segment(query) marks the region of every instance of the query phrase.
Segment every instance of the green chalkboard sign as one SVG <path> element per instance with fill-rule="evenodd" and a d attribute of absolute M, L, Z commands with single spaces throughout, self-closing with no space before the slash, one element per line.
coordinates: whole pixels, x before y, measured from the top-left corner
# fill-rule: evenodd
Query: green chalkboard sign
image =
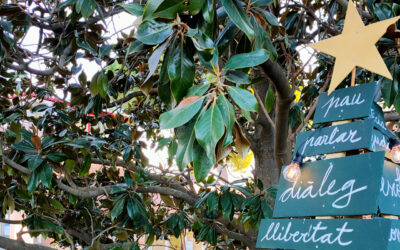
<path fill-rule="evenodd" d="M 363 84 L 358 86 L 335 90 L 328 96 L 326 92 L 320 94 L 315 113 L 313 123 L 321 123 L 367 117 L 369 116 L 372 105 L 374 102 L 374 98 L 377 91 L 377 83 L 371 82 L 372 83 Z"/>
<path fill-rule="evenodd" d="M 384 167 L 383 174 L 380 179 L 380 193 L 378 203 L 379 208 L 381 213 L 384 214 L 400 215 L 400 166 L 390 161 L 385 161 Z"/>
<path fill-rule="evenodd" d="M 398 139 L 397 135 L 396 135 L 391 131 L 386 128 L 386 122 L 384 119 L 384 115 L 381 108 L 375 102 L 372 106 L 368 119 L 370 119 L 374 121 L 374 126 L 383 133 L 392 138 Z"/>
<path fill-rule="evenodd" d="M 379 199 L 381 179 L 384 167 L 384 159 L 385 151 L 376 152 L 345 157 L 311 162 L 308 162 L 303 164 L 300 178 L 294 183 L 286 181 L 284 178 L 280 178 L 274 209 L 273 217 L 279 217 L 319 216 L 328 215 L 345 215 L 376 214 L 378 210 L 378 199 Z M 389 198 L 386 205 L 391 207 L 394 203 L 393 199 Z M 400 207 L 395 208 L 396 213 L 400 213 Z"/>
<path fill-rule="evenodd" d="M 360 121 L 322 128 L 310 131 L 299 133 L 296 139 L 296 143 L 294 153 L 299 153 L 305 156 L 309 156 L 328 153 L 333 153 L 365 148 L 371 151 L 387 150 L 389 144 L 388 137 L 378 130 L 374 129 L 375 123 L 374 121 L 370 119 Z"/>
<path fill-rule="evenodd" d="M 366 220 L 358 219 L 325 219 L 321 220 L 315 219 L 267 219 L 261 221 L 256 247 L 262 248 L 299 249 L 327 249 L 334 250 L 338 249 L 367 250 L 375 250 L 400 249 L 400 224 L 397 220 L 382 219 L 377 219 Z"/>

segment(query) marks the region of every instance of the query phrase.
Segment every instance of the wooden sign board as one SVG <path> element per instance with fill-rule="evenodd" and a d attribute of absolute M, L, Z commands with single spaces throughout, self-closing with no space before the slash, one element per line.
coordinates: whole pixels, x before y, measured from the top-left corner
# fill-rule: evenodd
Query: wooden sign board
<path fill-rule="evenodd" d="M 374 121 L 370 119 L 360 121 L 322 128 L 314 130 L 302 132 L 297 135 L 294 153 L 299 153 L 305 156 L 309 156 L 321 154 L 341 152 L 358 149 L 367 149 L 371 151 L 378 151 L 388 149 L 389 145 L 388 137 L 381 132 L 374 129 Z"/>
<path fill-rule="evenodd" d="M 327 249 L 331 250 L 340 249 L 384 250 L 393 249 L 400 249 L 400 223 L 396 220 L 379 218 L 370 220 L 354 219 L 324 219 L 320 220 L 316 219 L 265 219 L 261 221 L 256 246 L 258 248 L 300 249 Z"/>
<path fill-rule="evenodd" d="M 378 89 L 376 81 L 371 83 L 363 84 L 353 87 L 336 90 L 334 91 L 328 96 L 326 92 L 320 94 L 317 105 L 313 121 L 315 123 L 323 123 L 328 122 L 345 120 L 368 117 L 373 104 L 375 95 Z"/>
<path fill-rule="evenodd" d="M 371 119 L 375 122 L 374 126 L 383 133 L 392 138 L 397 139 L 398 139 L 397 135 L 396 135 L 391 131 L 386 128 L 386 122 L 384 119 L 384 115 L 382 110 L 380 106 L 379 106 L 375 103 L 373 103 L 370 113 L 370 114 L 367 118 Z"/>
<path fill-rule="evenodd" d="M 385 161 L 383 174 L 381 177 L 379 194 L 378 201 L 379 210 L 383 214 L 400 215 L 400 166 L 390 161 Z"/>
<path fill-rule="evenodd" d="M 273 217 L 292 217 L 313 216 L 377 214 L 379 208 L 380 212 L 385 214 L 400 215 L 400 167 L 396 164 L 385 160 L 385 151 L 376 152 L 345 157 L 304 163 L 301 170 L 301 177 L 294 183 L 287 181 L 283 178 L 280 179 L 274 208 Z"/>

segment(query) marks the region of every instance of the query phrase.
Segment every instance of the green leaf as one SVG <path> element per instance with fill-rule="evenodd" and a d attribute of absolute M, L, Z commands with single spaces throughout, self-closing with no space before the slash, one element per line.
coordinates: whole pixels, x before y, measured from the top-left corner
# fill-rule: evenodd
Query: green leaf
<path fill-rule="evenodd" d="M 231 57 L 226 63 L 224 69 L 228 70 L 244 68 L 256 66 L 263 63 L 269 59 L 269 52 L 264 49 L 259 49 L 254 51 L 247 53 L 238 54 Z"/>
<path fill-rule="evenodd" d="M 223 147 L 225 147 L 231 143 L 233 142 L 232 135 L 232 129 L 235 123 L 234 108 L 233 106 L 223 94 L 218 95 L 217 103 L 218 107 L 221 112 L 222 117 L 226 127 L 225 138 L 223 143 Z"/>
<path fill-rule="evenodd" d="M 216 41 L 217 46 L 220 53 L 223 53 L 226 48 L 227 50 L 228 45 L 235 39 L 233 39 L 236 34 L 238 30 L 238 29 L 233 23 L 229 21 L 222 31 L 220 32 Z"/>
<path fill-rule="evenodd" d="M 78 46 L 79 47 L 84 49 L 90 52 L 93 56 L 97 56 L 97 52 L 84 40 L 81 39 L 77 39 L 76 42 Z"/>
<path fill-rule="evenodd" d="M 102 57 L 103 57 L 109 54 L 111 51 L 113 47 L 113 45 L 109 45 L 106 44 L 102 45 L 99 49 L 99 56 Z"/>
<path fill-rule="evenodd" d="M 164 0 L 148 0 L 144 8 L 143 17 L 143 21 L 145 21 L 154 18 L 153 15 L 154 12 L 163 1 Z"/>
<path fill-rule="evenodd" d="M 50 153 L 46 155 L 46 158 L 54 162 L 59 163 L 64 161 L 69 158 L 68 157 L 68 156 L 63 153 L 59 152 L 53 152 L 55 153 Z"/>
<path fill-rule="evenodd" d="M 91 154 L 89 153 L 87 153 L 84 158 L 82 165 L 82 168 L 79 174 L 79 176 L 84 176 L 88 174 L 89 172 L 89 171 L 91 164 Z"/>
<path fill-rule="evenodd" d="M 98 72 L 94 74 L 91 81 L 89 88 L 90 91 L 93 96 L 96 96 L 99 92 L 97 81 L 99 73 L 100 72 Z"/>
<path fill-rule="evenodd" d="M 195 126 L 195 131 L 197 140 L 201 146 L 205 149 L 209 158 L 215 163 L 215 149 L 219 139 L 223 136 L 224 132 L 224 120 L 218 107 L 216 104 L 216 101 L 214 101 L 205 113 L 201 116 L 199 120 Z"/>
<path fill-rule="evenodd" d="M 34 170 L 30 176 L 29 177 L 28 184 L 27 188 L 28 186 L 28 192 L 31 193 L 35 190 L 39 183 L 39 179 L 38 176 Z"/>
<path fill-rule="evenodd" d="M 266 94 L 265 103 L 265 107 L 268 113 L 269 113 L 273 110 L 275 103 L 275 98 L 273 90 L 271 87 L 269 87 Z"/>
<path fill-rule="evenodd" d="M 12 122 L 18 118 L 22 116 L 22 114 L 20 113 L 12 113 L 12 114 L 6 117 L 3 121 L 3 123 L 10 123 Z"/>
<path fill-rule="evenodd" d="M 43 161 L 41 155 L 36 155 L 32 157 L 28 160 L 28 168 L 33 171 L 41 165 Z"/>
<path fill-rule="evenodd" d="M 122 197 L 122 198 L 116 200 L 116 202 L 114 202 L 114 206 L 111 212 L 111 219 L 113 220 L 121 214 L 123 210 L 125 203 L 126 197 Z"/>
<path fill-rule="evenodd" d="M 37 172 L 38 177 L 44 185 L 48 188 L 50 187 L 52 178 L 52 171 L 50 165 L 47 163 L 46 163 L 39 168 L 38 169 L 38 174 Z"/>
<path fill-rule="evenodd" d="M 197 34 L 191 38 L 195 47 L 199 54 L 200 53 L 201 54 L 204 59 L 204 60 L 208 61 L 212 59 L 215 49 L 215 45 L 213 41 L 207 36 L 204 34 Z"/>
<path fill-rule="evenodd" d="M 71 173 L 74 169 L 76 165 L 76 161 L 71 159 L 67 159 L 65 162 L 65 166 L 64 164 L 66 170 L 70 175 Z"/>
<path fill-rule="evenodd" d="M 399 113 L 400 113 L 400 91 L 399 91 L 396 96 L 393 103 L 394 106 L 396 111 Z"/>
<path fill-rule="evenodd" d="M 149 68 L 149 73 L 143 83 L 146 83 L 154 73 L 155 72 L 157 68 L 161 57 L 169 43 L 169 40 L 167 40 L 167 41 L 157 47 L 154 51 L 150 57 L 148 62 Z"/>
<path fill-rule="evenodd" d="M 231 71 L 226 75 L 226 79 L 237 84 L 248 84 L 252 81 L 251 80 L 248 74 L 241 71 Z"/>
<path fill-rule="evenodd" d="M 207 91 L 210 87 L 210 84 L 197 84 L 199 85 L 195 85 L 191 87 L 190 87 L 187 93 L 186 97 L 199 96 L 203 96 Z"/>
<path fill-rule="evenodd" d="M 226 219 L 232 219 L 233 215 L 233 204 L 232 200 L 231 195 L 228 191 L 226 191 L 221 195 L 220 200 L 222 211 L 223 217 Z"/>
<path fill-rule="evenodd" d="M 64 211 L 65 209 L 63 205 L 58 200 L 54 199 L 49 199 L 49 200 L 53 207 L 57 209 L 57 210 L 61 210 Z"/>
<path fill-rule="evenodd" d="M 168 19 L 175 19 L 177 14 L 178 13 L 186 9 L 185 1 L 181 0 L 164 0 L 158 7 L 155 11 L 154 14 L 155 16 Z"/>
<path fill-rule="evenodd" d="M 78 13 L 80 12 L 84 18 L 88 18 L 93 15 L 94 11 L 96 8 L 96 2 L 93 0 L 78 0 L 77 6 L 79 4 L 81 5 L 80 10 L 81 11 L 77 11 Z"/>
<path fill-rule="evenodd" d="M 250 40 L 254 40 L 254 32 L 250 24 L 246 14 L 244 10 L 241 7 L 236 0 L 221 0 L 222 3 L 229 17 L 235 25 L 245 33 Z"/>
<path fill-rule="evenodd" d="M 178 144 L 176 156 L 176 162 L 178 166 L 181 171 L 193 160 L 193 146 L 195 139 L 195 133 L 194 126 L 197 120 L 197 119 L 194 118 L 187 124 L 179 127 L 175 129 L 175 133 L 178 141 Z"/>
<path fill-rule="evenodd" d="M 109 84 L 107 75 L 102 71 L 98 74 L 97 79 L 97 88 L 99 92 L 99 95 L 104 99 L 107 95 L 109 88 Z"/>
<path fill-rule="evenodd" d="M 211 23 L 209 24 L 213 23 L 214 19 L 214 13 L 215 13 L 213 4 L 213 0 L 205 0 L 202 10 L 202 15 L 203 13 L 204 20 L 206 20 L 206 22 Z"/>
<path fill-rule="evenodd" d="M 175 157 L 177 150 L 177 145 L 176 141 L 171 141 L 170 145 L 169 143 L 168 152 L 168 156 L 170 160 L 171 158 L 171 160 Z"/>
<path fill-rule="evenodd" d="M 188 90 L 192 85 L 194 80 L 195 74 L 195 69 L 194 60 L 192 55 L 188 53 L 187 49 L 184 48 L 184 43 L 180 42 L 176 48 L 175 48 L 173 53 L 173 57 L 168 59 L 168 72 L 171 83 L 171 88 L 172 94 L 177 102 L 179 103 L 181 99 L 185 96 Z"/>
<path fill-rule="evenodd" d="M 207 156 L 207 152 L 205 151 L 201 145 L 196 142 L 195 142 L 192 150 L 193 154 L 192 159 L 193 157 L 193 163 L 194 175 L 197 182 L 200 182 L 204 180 L 207 176 L 211 168 L 214 164 L 211 159 Z"/>
<path fill-rule="evenodd" d="M 189 1 L 189 4 L 188 9 L 191 15 L 196 15 L 202 10 L 202 6 L 204 6 L 205 0 L 198 0 L 194 1 Z"/>
<path fill-rule="evenodd" d="M 146 49 L 147 45 L 143 44 L 140 40 L 135 40 L 135 41 L 130 43 L 128 48 L 127 53 L 129 55 L 133 53 L 135 53 Z"/>
<path fill-rule="evenodd" d="M 160 119 L 160 128 L 163 129 L 173 128 L 178 127 L 188 122 L 191 118 L 195 116 L 202 106 L 204 100 L 204 96 L 189 105 L 182 107 L 173 109 L 165 113 L 161 114 Z"/>
<path fill-rule="evenodd" d="M 170 36 L 171 35 L 173 31 L 172 26 L 173 28 L 173 24 L 160 22 L 154 20 L 150 20 L 142 23 L 139 27 L 136 34 L 136 38 L 141 41 L 145 44 L 151 45 L 155 45 L 161 43 L 166 40 L 166 38 Z"/>
<path fill-rule="evenodd" d="M 396 91 L 394 88 L 394 81 L 390 80 L 391 79 L 384 78 L 381 83 L 380 86 L 382 92 L 382 96 L 385 102 L 385 104 L 389 107 L 392 105 L 396 96 Z"/>
<path fill-rule="evenodd" d="M 255 97 L 249 91 L 242 89 L 238 87 L 228 87 L 228 92 L 232 98 L 239 107 L 244 110 L 257 112 L 257 101 Z"/>
<path fill-rule="evenodd" d="M 274 26 L 280 26 L 280 24 L 276 16 L 270 12 L 266 10 L 259 8 L 256 9 L 260 11 L 264 14 L 264 15 L 266 18 L 267 22 Z"/>
<path fill-rule="evenodd" d="M 129 171 L 130 170 L 125 170 L 124 173 L 124 179 L 126 184 L 130 187 L 134 187 L 134 182 L 132 177 Z"/>
<path fill-rule="evenodd" d="M 129 4 L 123 3 L 119 4 L 117 4 L 124 8 L 127 12 L 135 16 L 139 16 L 143 15 L 144 10 L 144 6 L 137 3 L 131 3 Z"/>

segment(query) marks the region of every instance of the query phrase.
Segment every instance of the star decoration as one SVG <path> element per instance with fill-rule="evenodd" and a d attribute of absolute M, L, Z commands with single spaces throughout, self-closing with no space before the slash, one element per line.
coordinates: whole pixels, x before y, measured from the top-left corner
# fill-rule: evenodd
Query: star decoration
<path fill-rule="evenodd" d="M 380 38 L 385 34 L 388 27 L 400 19 L 400 16 L 392 18 L 365 26 L 354 5 L 351 0 L 349 0 L 342 34 L 333 37 L 310 45 L 313 48 L 336 58 L 331 81 L 328 92 L 329 95 L 346 77 L 356 66 L 364 68 L 370 71 L 383 76 L 389 79 L 393 79 L 375 45 Z"/>

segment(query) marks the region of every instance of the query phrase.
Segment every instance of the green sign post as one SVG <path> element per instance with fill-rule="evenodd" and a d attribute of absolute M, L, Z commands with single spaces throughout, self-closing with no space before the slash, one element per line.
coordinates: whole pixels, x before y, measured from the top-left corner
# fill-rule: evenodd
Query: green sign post
<path fill-rule="evenodd" d="M 365 250 L 400 249 L 400 223 L 396 220 L 384 219 L 378 218 L 369 220 L 355 219 L 324 219 L 320 220 L 314 219 L 274 219 L 262 220 L 259 231 L 256 247 L 261 248 L 301 249 L 309 250 L 310 249 L 317 249 L 342 250 L 340 249 Z"/>
<path fill-rule="evenodd" d="M 374 129 L 375 121 L 369 119 L 359 121 L 335 126 L 321 128 L 316 130 L 303 132 L 298 134 L 294 151 L 295 153 L 299 153 L 304 156 L 309 156 L 328 153 L 333 153 L 347 151 L 357 149 L 368 149 L 371 151 L 378 151 L 387 149 L 389 145 L 388 136 L 386 136 L 381 132 Z"/>
<path fill-rule="evenodd" d="M 273 215 L 274 219 L 267 219 L 261 221 L 257 242 L 257 248 L 304 249 L 400 249 L 400 221 L 374 217 L 370 220 L 356 219 L 312 219 L 312 216 L 344 216 L 363 215 L 367 214 L 376 216 L 380 214 L 400 215 L 400 166 L 390 161 L 385 159 L 385 151 L 389 150 L 389 138 L 398 138 L 395 134 L 387 130 L 381 108 L 373 101 L 377 88 L 377 83 L 370 83 L 334 91 L 331 95 L 321 94 L 319 98 L 313 123 L 324 123 L 352 119 L 357 119 L 357 121 L 317 129 L 300 133 L 297 136 L 293 154 L 305 157 L 341 152 L 352 151 L 352 156 L 302 163 L 300 177 L 292 183 L 284 178 L 280 178 Z M 359 149 L 365 149 L 369 151 L 362 154 L 357 154 Z M 302 220 L 298 217 L 307 217 Z"/>

